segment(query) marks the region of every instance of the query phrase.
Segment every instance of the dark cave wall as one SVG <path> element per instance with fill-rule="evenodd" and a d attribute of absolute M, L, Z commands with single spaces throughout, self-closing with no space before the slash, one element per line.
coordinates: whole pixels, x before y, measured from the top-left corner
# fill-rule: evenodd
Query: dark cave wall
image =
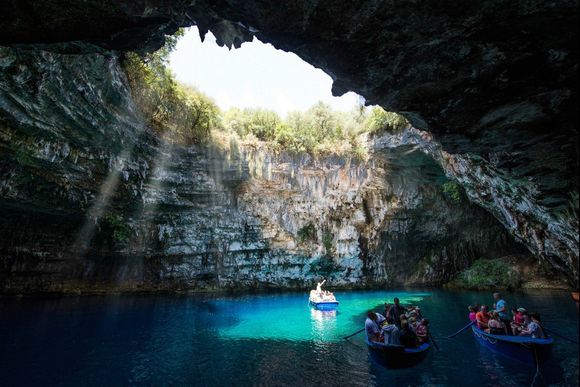
<path fill-rule="evenodd" d="M 573 286 L 578 287 L 578 120 L 577 107 L 578 33 L 578 1 L 502 1 L 468 2 L 461 5 L 433 0 L 417 2 L 331 1 L 274 3 L 265 1 L 128 1 L 74 2 L 25 0 L 4 2 L 0 7 L 0 44 L 70 53 L 106 53 L 110 50 L 152 50 L 161 46 L 164 34 L 173 32 L 180 26 L 197 24 L 202 32 L 212 30 L 220 43 L 237 46 L 254 35 L 282 49 L 292 51 L 332 76 L 336 94 L 353 89 L 369 101 L 406 114 L 416 128 L 430 131 L 439 147 L 435 155 L 447 175 L 462 183 L 470 199 L 492 213 L 533 254 L 559 270 Z"/>

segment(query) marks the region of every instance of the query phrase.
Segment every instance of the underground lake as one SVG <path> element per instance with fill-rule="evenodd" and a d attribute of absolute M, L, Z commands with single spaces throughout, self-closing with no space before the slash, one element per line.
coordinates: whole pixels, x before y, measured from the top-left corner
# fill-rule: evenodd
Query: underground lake
<path fill-rule="evenodd" d="M 580 288 L 580 167 L 578 91 L 580 0 L 379 1 L 375 0 L 138 0 L 4 0 L 0 6 L 0 387 L 41 386 L 533 386 L 578 386 L 578 292 Z M 469 306 L 489 306 L 476 314 Z M 513 323 L 518 335 L 505 334 Z"/>
<path fill-rule="evenodd" d="M 322 312 L 308 306 L 308 296 L 303 292 L 227 295 L 221 294 L 117 295 L 76 297 L 0 299 L 0 373 L 4 385 L 193 385 L 294 385 L 308 379 L 308 384 L 329 385 L 464 385 L 475 377 L 480 385 L 531 385 L 536 369 L 493 353 L 476 342 L 470 331 L 451 339 L 444 338 L 467 323 L 467 305 L 493 302 L 488 292 L 429 290 L 372 290 L 366 291 L 335 291 L 341 306 L 334 312 Z M 432 333 L 440 350 L 432 349 L 423 363 L 408 369 L 386 369 L 373 362 L 364 343 L 364 333 L 343 339 L 363 326 L 366 313 L 370 308 L 382 311 L 383 302 L 391 302 L 396 295 L 405 304 L 418 305 L 431 322 Z M 549 291 L 506 293 L 508 303 L 542 313 L 544 326 L 577 340 L 578 320 L 576 307 L 567 292 Z M 542 365 L 536 384 L 575 385 L 578 375 L 578 347 L 556 337 L 551 360 Z"/>

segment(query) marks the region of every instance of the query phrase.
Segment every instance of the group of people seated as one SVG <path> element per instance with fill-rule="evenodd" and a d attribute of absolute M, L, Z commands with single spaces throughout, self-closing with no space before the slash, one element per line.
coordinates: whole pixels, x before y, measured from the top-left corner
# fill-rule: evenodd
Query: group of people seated
<path fill-rule="evenodd" d="M 512 308 L 511 313 L 511 317 L 508 312 L 507 303 L 502 298 L 500 293 L 494 293 L 494 298 L 496 302 L 493 305 L 493 310 L 489 310 L 487 305 L 481 305 L 469 306 L 469 320 L 477 324 L 478 328 L 488 333 L 498 335 L 510 335 L 545 339 L 546 337 L 541 325 L 540 315 L 536 313 L 529 313 L 524 307 Z"/>
<path fill-rule="evenodd" d="M 408 348 L 414 348 L 423 343 L 428 341 L 429 331 L 428 332 L 429 320 L 422 317 L 420 308 L 416 306 L 402 307 L 398 298 L 394 298 L 394 304 L 389 304 L 385 303 L 385 309 L 383 314 L 373 312 L 369 310 L 365 324 L 365 330 L 369 341 L 380 342 L 385 344 L 398 345 L 402 345 Z"/>
<path fill-rule="evenodd" d="M 316 290 L 311 290 L 310 295 L 310 300 L 317 302 L 333 302 L 337 301 L 333 293 L 325 290 L 322 290 L 322 286 L 326 280 L 321 281 L 323 282 L 317 283 Z"/>

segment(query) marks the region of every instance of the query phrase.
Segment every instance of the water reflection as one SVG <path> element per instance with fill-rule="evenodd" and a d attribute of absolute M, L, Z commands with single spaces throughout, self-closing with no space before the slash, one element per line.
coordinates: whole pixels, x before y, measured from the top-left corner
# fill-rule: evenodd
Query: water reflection
<path fill-rule="evenodd" d="M 313 307 L 310 308 L 310 313 L 312 321 L 312 329 L 313 339 L 323 339 L 326 335 L 327 337 L 331 331 L 333 336 L 336 329 L 336 324 L 337 310 L 329 310 L 327 311 L 319 310 Z"/>

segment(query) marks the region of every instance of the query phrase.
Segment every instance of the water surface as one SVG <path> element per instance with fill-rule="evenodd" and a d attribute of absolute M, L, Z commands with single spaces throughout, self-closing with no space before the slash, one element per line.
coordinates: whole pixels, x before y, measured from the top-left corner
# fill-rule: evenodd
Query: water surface
<path fill-rule="evenodd" d="M 117 385 L 122 384 L 169 385 L 393 385 L 463 385 L 476 383 L 481 386 L 502 385 L 531 385 L 535 370 L 481 348 L 468 332 L 452 341 L 442 338 L 466 324 L 466 304 L 492 302 L 489 293 L 431 290 L 426 292 L 402 291 L 378 291 L 334 292 L 341 303 L 337 313 L 324 313 L 308 307 L 306 293 L 283 293 L 252 295 L 162 295 L 0 299 L 0 385 Z M 346 341 L 343 337 L 362 328 L 366 311 L 390 300 L 397 295 L 403 303 L 418 304 L 429 317 L 440 351 L 433 350 L 425 361 L 414 368 L 402 370 L 387 370 L 372 362 L 360 334 Z M 507 294 L 508 303 L 541 312 L 547 325 L 577 340 L 578 322 L 576 307 L 567 292 L 537 292 Z M 557 339 L 553 359 L 542 368 L 536 385 L 578 385 L 578 347 Z"/>

